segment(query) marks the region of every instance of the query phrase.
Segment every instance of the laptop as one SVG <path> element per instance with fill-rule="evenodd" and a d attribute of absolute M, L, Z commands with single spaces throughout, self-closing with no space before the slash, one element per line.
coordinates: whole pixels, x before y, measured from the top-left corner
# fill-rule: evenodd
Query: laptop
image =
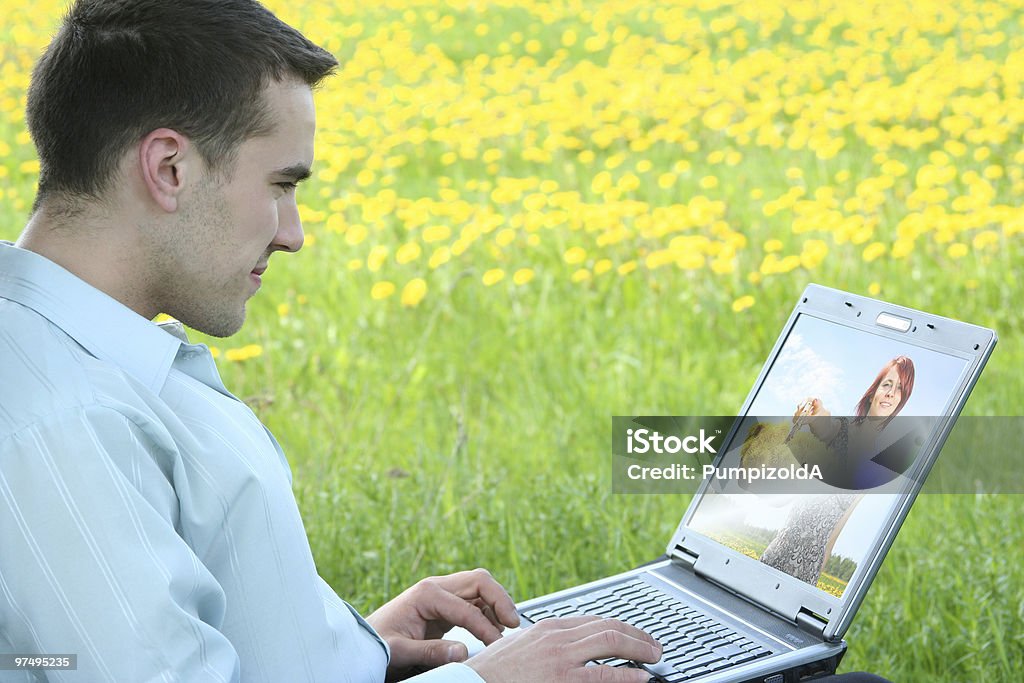
<path fill-rule="evenodd" d="M 842 639 L 997 340 L 992 330 L 812 284 L 804 290 L 730 430 L 723 430 L 709 469 L 702 472 L 691 502 L 661 558 L 633 570 L 517 604 L 524 627 L 549 618 L 590 614 L 621 619 L 648 632 L 663 644 L 663 660 L 651 665 L 611 659 L 600 664 L 646 668 L 657 681 L 790 683 L 834 672 L 848 647 Z M 769 470 L 795 472 L 798 467 L 818 474 L 806 480 L 787 478 L 767 483 Z M 782 451 L 794 461 L 766 466 L 763 455 Z M 797 457 L 806 443 L 826 444 L 815 457 Z M 827 460 L 860 465 L 821 471 L 813 468 Z M 742 477 L 754 468 L 765 478 L 758 482 Z M 910 443 L 911 457 L 891 458 L 899 444 L 905 457 Z M 683 463 L 685 452 L 666 458 Z M 464 632 L 445 636 L 474 640 Z"/>

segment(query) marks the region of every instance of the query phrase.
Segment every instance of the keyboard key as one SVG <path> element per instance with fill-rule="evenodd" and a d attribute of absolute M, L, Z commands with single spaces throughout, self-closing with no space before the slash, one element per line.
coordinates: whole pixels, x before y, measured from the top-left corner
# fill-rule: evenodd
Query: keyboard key
<path fill-rule="evenodd" d="M 708 668 L 701 666 L 699 666 L 680 672 L 687 677 L 682 680 L 689 680 L 700 676 L 709 672 Z"/>
<path fill-rule="evenodd" d="M 713 648 L 714 652 L 724 658 L 730 658 L 746 653 L 743 649 L 730 643 Z"/>
<path fill-rule="evenodd" d="M 747 652 L 743 652 L 742 654 L 734 656 L 729 660 L 736 664 L 741 664 L 758 658 L 751 653 Z"/>
<path fill-rule="evenodd" d="M 678 669 L 685 671 L 699 666 L 703 666 L 721 659 L 721 657 L 713 653 L 709 653 L 704 655 L 692 658 L 685 662 L 681 662 L 677 664 Z"/>
<path fill-rule="evenodd" d="M 675 667 L 671 664 L 663 659 L 654 664 L 644 664 L 643 666 L 646 670 L 659 676 L 666 676 L 671 674 L 678 673 Z"/>

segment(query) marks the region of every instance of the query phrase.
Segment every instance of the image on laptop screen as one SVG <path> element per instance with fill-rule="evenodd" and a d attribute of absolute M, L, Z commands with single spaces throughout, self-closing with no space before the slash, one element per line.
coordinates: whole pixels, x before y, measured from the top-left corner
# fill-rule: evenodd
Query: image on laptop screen
<path fill-rule="evenodd" d="M 813 443 L 836 462 L 852 461 L 855 448 L 882 455 L 895 449 L 916 419 L 944 415 L 969 361 L 804 314 L 797 320 L 747 412 L 747 416 L 781 416 L 760 425 L 739 430 L 731 443 L 744 445 L 729 451 L 744 459 L 783 452 L 792 457 Z M 741 553 L 839 598 L 879 534 L 896 500 L 897 493 L 865 493 L 894 472 L 879 464 L 878 456 L 840 474 L 844 485 L 821 493 L 781 493 L 731 492 L 713 480 L 688 523 L 689 528 Z M 799 409 L 809 410 L 813 404 L 818 416 L 795 425 L 791 418 Z"/>

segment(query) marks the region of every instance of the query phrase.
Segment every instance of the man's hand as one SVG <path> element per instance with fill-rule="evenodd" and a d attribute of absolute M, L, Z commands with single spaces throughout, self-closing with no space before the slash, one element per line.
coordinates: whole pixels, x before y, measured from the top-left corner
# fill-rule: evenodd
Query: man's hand
<path fill-rule="evenodd" d="M 634 668 L 615 668 L 608 666 L 586 666 L 587 661 L 612 657 L 649 663 L 658 662 L 663 650 L 655 640 L 641 630 L 619 621 L 590 616 L 557 619 L 547 619 L 488 647 L 466 662 L 488 683 L 587 683 L 646 683 L 652 677 L 648 672 Z"/>
<path fill-rule="evenodd" d="M 502 586 L 484 568 L 422 580 L 368 616 L 367 620 L 388 644 L 391 650 L 391 659 L 388 672 L 389 679 L 400 678 L 405 674 L 419 667 L 431 668 L 448 663 L 466 660 L 468 653 L 465 644 L 439 639 L 454 626 L 460 626 L 488 645 L 498 640 L 504 627 L 519 626 L 519 618 L 512 600 Z"/>

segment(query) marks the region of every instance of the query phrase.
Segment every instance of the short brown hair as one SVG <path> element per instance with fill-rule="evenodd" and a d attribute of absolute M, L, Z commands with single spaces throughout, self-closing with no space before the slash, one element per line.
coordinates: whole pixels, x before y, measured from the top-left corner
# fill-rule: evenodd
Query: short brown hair
<path fill-rule="evenodd" d="M 269 132 L 269 121 L 262 92 L 271 79 L 296 78 L 313 87 L 333 71 L 338 60 L 253 0 L 76 0 L 33 72 L 27 102 L 27 121 L 41 164 L 36 208 L 46 196 L 59 195 L 69 198 L 99 198 L 112 180 L 123 153 L 151 131 L 161 127 L 172 128 L 193 140 L 201 156 L 214 168 L 222 166 L 245 139 Z"/>

